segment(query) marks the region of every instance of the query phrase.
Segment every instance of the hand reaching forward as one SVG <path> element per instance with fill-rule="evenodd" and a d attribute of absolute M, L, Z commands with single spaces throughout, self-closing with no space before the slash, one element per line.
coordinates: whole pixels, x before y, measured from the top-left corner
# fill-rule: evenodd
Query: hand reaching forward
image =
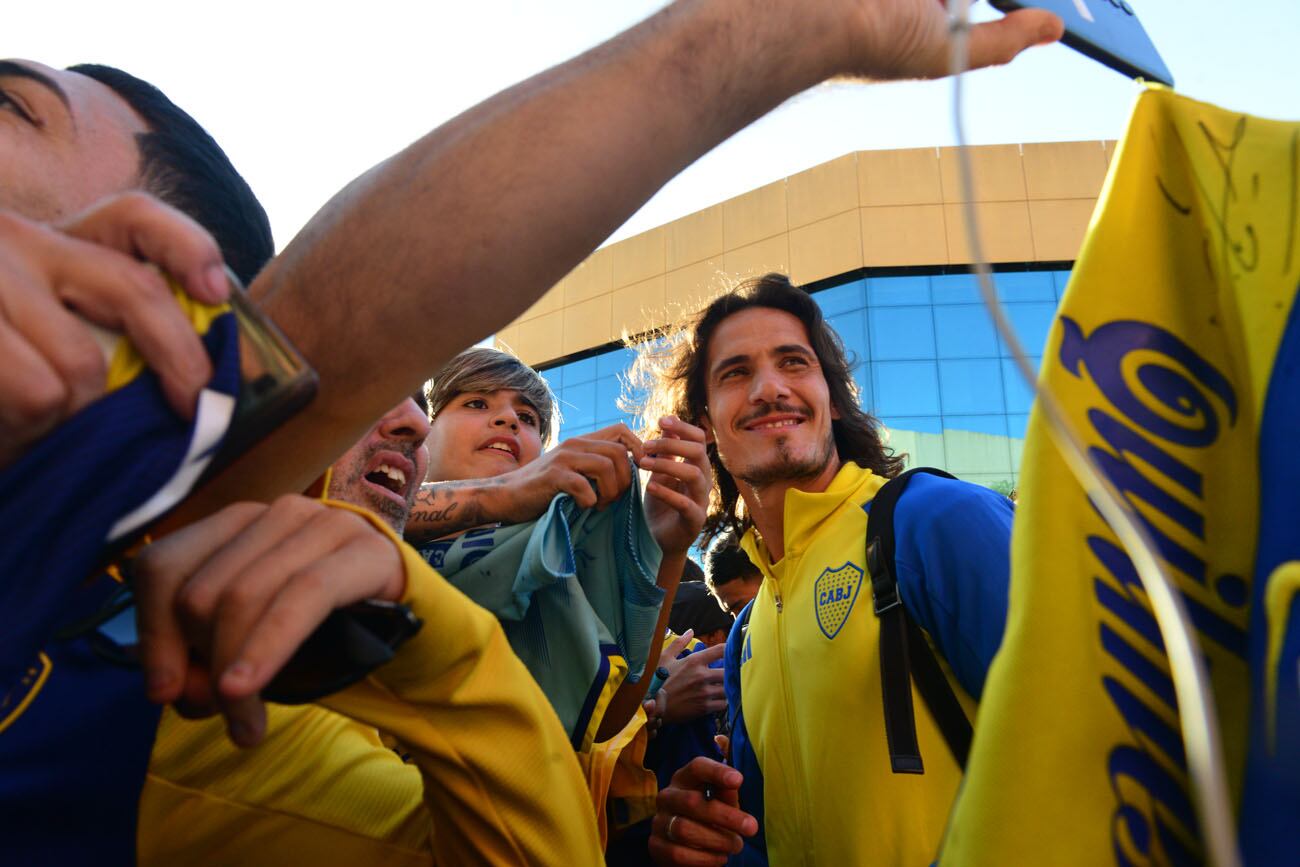
<path fill-rule="evenodd" d="M 825 29 L 828 62 L 834 64 L 828 75 L 848 75 L 880 80 L 923 78 L 938 78 L 949 74 L 950 38 L 945 0 L 820 0 L 815 6 L 831 14 Z M 969 39 L 969 67 L 975 69 L 1007 63 L 1028 47 L 1058 41 L 1063 33 L 1063 21 L 1048 11 L 1030 9 L 1013 12 L 999 19 L 973 26 Z M 815 15 L 814 4 L 799 3 L 803 15 Z"/>
<path fill-rule="evenodd" d="M 293 494 L 270 505 L 238 502 L 147 547 L 135 563 L 138 631 L 149 699 L 161 703 L 183 701 L 189 709 L 218 710 L 226 717 L 231 738 L 238 746 L 256 745 L 265 733 L 265 709 L 258 694 L 332 610 L 365 599 L 399 600 L 405 589 L 405 573 L 398 549 L 389 538 L 359 515 Z"/>
<path fill-rule="evenodd" d="M 703 527 L 712 488 L 712 474 L 706 451 L 704 431 L 673 416 L 666 416 L 660 420 L 662 436 L 644 443 L 645 456 L 641 458 L 638 465 L 652 474 L 646 486 L 645 511 L 652 532 L 667 557 L 683 556 L 698 537 Z"/>
<path fill-rule="evenodd" d="M 664 721 L 667 725 L 684 722 L 726 709 L 727 705 L 723 684 L 723 669 L 709 667 L 712 663 L 721 658 L 725 652 L 725 644 L 719 644 L 690 654 L 680 659 L 669 659 L 662 664 L 670 673 L 664 687 L 671 699 Z"/>

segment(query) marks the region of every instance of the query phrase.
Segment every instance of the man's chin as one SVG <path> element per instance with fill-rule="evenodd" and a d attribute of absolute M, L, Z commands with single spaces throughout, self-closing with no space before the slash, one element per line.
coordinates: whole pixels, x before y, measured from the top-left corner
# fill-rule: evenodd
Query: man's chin
<path fill-rule="evenodd" d="M 734 474 L 739 479 L 754 487 L 760 487 L 780 482 L 797 482 L 815 478 L 826 470 L 829 461 L 821 456 L 812 456 L 801 460 L 789 455 L 774 460 L 745 468 Z"/>
<path fill-rule="evenodd" d="M 365 503 L 354 503 L 362 506 L 376 515 L 386 524 L 397 533 L 399 537 L 403 535 L 410 513 L 410 506 L 400 505 L 394 501 L 377 495 L 371 494 L 365 498 Z"/>

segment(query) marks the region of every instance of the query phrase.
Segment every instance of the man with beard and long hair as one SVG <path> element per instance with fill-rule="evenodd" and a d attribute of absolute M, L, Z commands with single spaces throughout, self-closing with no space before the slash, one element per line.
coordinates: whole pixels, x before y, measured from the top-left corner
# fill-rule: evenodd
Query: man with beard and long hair
<path fill-rule="evenodd" d="M 878 618 L 873 614 L 865 553 L 867 515 L 876 492 L 902 469 L 902 459 L 886 447 L 878 421 L 860 408 L 845 350 L 810 296 L 780 275 L 767 275 L 715 300 L 664 348 L 649 344 L 639 362 L 654 386 L 645 419 L 673 412 L 705 429 L 716 486 L 704 534 L 743 533 L 742 548 L 764 576 L 758 594 L 728 640 L 726 683 L 731 722 L 730 767 L 698 757 L 661 794 L 650 848 L 661 864 L 703 863 L 701 849 L 720 859 L 745 847 L 747 858 L 781 864 L 928 863 L 935 857 L 947 813 L 962 776 L 926 706 L 918 700 L 915 721 L 925 773 L 892 773 L 882 702 Z M 1006 498 L 977 485 L 929 475 L 916 475 L 895 509 L 896 572 L 904 608 L 933 640 L 968 718 L 973 712 L 1005 621 L 1012 507 Z"/>

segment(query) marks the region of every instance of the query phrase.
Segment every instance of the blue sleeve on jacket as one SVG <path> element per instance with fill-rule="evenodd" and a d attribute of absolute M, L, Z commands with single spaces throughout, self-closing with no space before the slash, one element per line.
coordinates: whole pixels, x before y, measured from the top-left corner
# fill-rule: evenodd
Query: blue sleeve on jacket
<path fill-rule="evenodd" d="M 729 634 L 724 655 L 724 689 L 728 703 L 730 749 L 729 764 L 742 774 L 743 780 L 739 795 L 741 809 L 753 815 L 758 823 L 758 831 L 754 837 L 745 839 L 742 851 L 728 860 L 728 867 L 766 867 L 767 863 L 764 823 L 764 796 L 763 775 L 745 725 L 740 692 L 740 669 L 747 658 L 745 652 L 746 629 L 749 613 L 755 601 L 751 600 L 737 617 Z"/>
<path fill-rule="evenodd" d="M 926 474 L 916 474 L 895 506 L 895 559 L 898 582 L 905 607 L 915 620 L 932 638 L 965 690 L 976 699 L 980 698 L 989 666 L 1001 642 L 1007 614 L 1010 564 L 1010 537 L 1014 506 L 1005 496 L 983 486 Z"/>

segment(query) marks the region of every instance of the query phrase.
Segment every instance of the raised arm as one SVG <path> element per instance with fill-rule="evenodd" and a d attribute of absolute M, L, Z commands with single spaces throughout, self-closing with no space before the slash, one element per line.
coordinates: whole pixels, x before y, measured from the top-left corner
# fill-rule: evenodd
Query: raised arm
<path fill-rule="evenodd" d="M 303 488 L 379 416 L 464 345 L 505 324 L 580 261 L 668 179 L 724 139 L 791 96 L 831 76 L 843 74 L 885 78 L 938 76 L 945 71 L 947 30 L 941 5 L 934 0 L 683 0 L 591 51 L 513 87 L 452 120 L 362 176 L 334 197 L 256 281 L 251 291 L 320 371 L 322 387 L 314 404 L 205 490 L 190 511 L 199 515 L 238 496 L 260 498 Z M 1031 10 L 979 27 L 972 44 L 973 65 L 1006 62 L 1024 47 L 1059 35 L 1059 20 Z"/>

